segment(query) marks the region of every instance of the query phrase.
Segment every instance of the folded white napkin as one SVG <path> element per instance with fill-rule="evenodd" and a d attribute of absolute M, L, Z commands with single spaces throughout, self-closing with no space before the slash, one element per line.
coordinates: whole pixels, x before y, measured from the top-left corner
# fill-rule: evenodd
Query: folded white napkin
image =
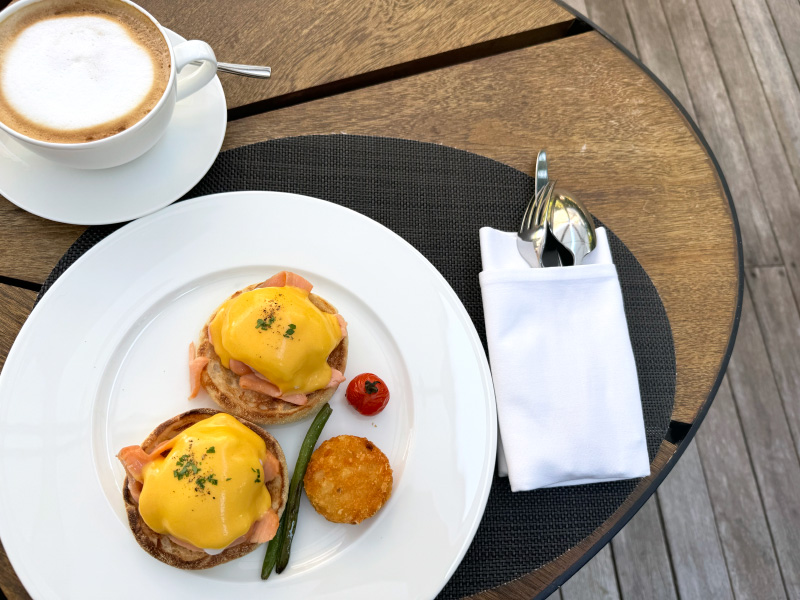
<path fill-rule="evenodd" d="M 647 476 L 650 471 L 637 374 L 624 312 L 620 286 L 604 228 L 597 229 L 598 246 L 581 266 L 557 268 L 531 268 L 517 251 L 516 234 L 482 227 L 480 234 L 483 269 L 480 278 L 490 359 L 496 396 L 501 441 L 498 452 L 498 467 L 501 475 L 508 474 L 512 491 L 624 479 Z"/>

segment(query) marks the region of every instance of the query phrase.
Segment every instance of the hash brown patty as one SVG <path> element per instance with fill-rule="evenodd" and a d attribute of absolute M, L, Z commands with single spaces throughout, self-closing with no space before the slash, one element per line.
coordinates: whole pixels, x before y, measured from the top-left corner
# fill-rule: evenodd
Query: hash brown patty
<path fill-rule="evenodd" d="M 347 435 L 341 435 L 323 442 L 312 455 L 304 479 L 305 491 L 312 505 L 318 513 L 331 522 L 357 524 L 372 516 L 385 504 L 392 492 L 393 476 L 392 469 L 386 456 L 377 446 L 365 438 Z"/>

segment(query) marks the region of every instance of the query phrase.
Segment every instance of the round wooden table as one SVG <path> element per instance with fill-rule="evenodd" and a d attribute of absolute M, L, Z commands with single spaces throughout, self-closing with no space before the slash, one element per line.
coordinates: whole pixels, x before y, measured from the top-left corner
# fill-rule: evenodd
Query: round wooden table
<path fill-rule="evenodd" d="M 729 193 L 715 160 L 693 122 L 668 91 L 643 66 L 590 25 L 551 0 L 422 0 L 415 3 L 332 0 L 322 3 L 306 0 L 240 0 L 228 3 L 205 0 L 139 0 L 163 24 L 189 38 L 207 40 L 222 61 L 271 65 L 274 77 L 266 82 L 221 74 L 230 117 L 223 149 L 286 136 L 341 133 L 395 137 L 438 143 L 478 153 L 531 173 L 537 151 L 546 146 L 551 168 L 632 251 L 655 284 L 667 311 L 675 342 L 677 377 L 672 425 L 651 467 L 651 473 L 601 527 L 559 558 L 520 579 L 481 594 L 479 598 L 543 598 L 589 560 L 635 513 L 672 468 L 710 405 L 730 356 L 742 302 L 741 238 Z M 26 213 L 2 198 L 0 214 L 0 367 L 32 306 L 38 289 L 58 260 L 85 228 L 46 221 Z M 28 598 L 0 547 L 0 589 L 10 599 Z"/>

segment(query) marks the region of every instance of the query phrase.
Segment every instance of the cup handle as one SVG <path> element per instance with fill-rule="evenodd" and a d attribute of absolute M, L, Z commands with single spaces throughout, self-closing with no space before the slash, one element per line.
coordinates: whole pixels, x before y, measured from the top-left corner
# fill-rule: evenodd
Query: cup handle
<path fill-rule="evenodd" d="M 180 101 L 204 87 L 216 75 L 217 67 L 217 61 L 213 50 L 207 43 L 197 40 L 189 40 L 173 47 L 176 63 L 176 70 L 179 74 L 187 64 L 197 61 L 203 62 L 200 68 L 190 74 L 177 78 L 177 100 Z"/>

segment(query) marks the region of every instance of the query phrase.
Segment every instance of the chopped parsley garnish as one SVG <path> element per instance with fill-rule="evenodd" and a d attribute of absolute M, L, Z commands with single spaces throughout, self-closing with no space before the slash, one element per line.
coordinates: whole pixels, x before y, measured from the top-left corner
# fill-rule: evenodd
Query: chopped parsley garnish
<path fill-rule="evenodd" d="M 174 476 L 180 481 L 185 477 L 189 477 L 191 475 L 197 474 L 200 470 L 192 455 L 184 454 L 176 460 L 176 465 L 178 468 L 173 471 Z"/>
<path fill-rule="evenodd" d="M 376 381 L 372 382 L 366 379 L 365 384 L 365 389 L 366 393 L 371 394 L 377 393 L 378 391 L 378 386 L 380 382 Z"/>
<path fill-rule="evenodd" d="M 229 481 L 233 478 L 230 477 L 229 476 L 226 480 L 227 481 Z"/>
<path fill-rule="evenodd" d="M 294 333 L 295 333 L 296 325 L 294 324 L 290 324 L 286 332 L 285 332 L 283 337 L 291 339 Z"/>
<path fill-rule="evenodd" d="M 256 324 L 256 328 L 265 331 L 269 329 L 277 318 L 273 315 L 266 319 L 258 319 Z"/>
<path fill-rule="evenodd" d="M 213 473 L 203 476 L 197 476 L 201 470 L 202 462 L 196 462 L 195 454 L 184 454 L 177 458 L 175 463 L 177 468 L 173 470 L 173 475 L 180 481 L 187 477 L 191 485 L 193 483 L 196 492 L 202 492 L 205 488 L 206 484 L 218 485 L 218 481 Z M 207 449 L 206 453 L 215 453 L 215 449 L 213 446 Z M 190 444 L 189 450 L 192 449 Z"/>
<path fill-rule="evenodd" d="M 260 469 L 257 469 L 251 468 L 252 471 L 257 474 L 256 478 L 254 482 L 255 483 L 260 483 L 261 481 L 261 474 Z"/>

